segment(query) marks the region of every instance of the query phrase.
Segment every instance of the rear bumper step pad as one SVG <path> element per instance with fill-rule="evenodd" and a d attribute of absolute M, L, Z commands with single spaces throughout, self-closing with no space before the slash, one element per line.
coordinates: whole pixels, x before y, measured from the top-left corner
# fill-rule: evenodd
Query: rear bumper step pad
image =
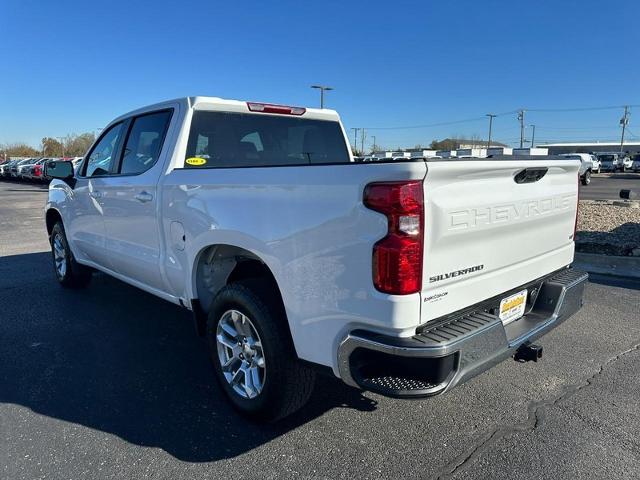
<path fill-rule="evenodd" d="M 391 396 L 402 397 L 430 396 L 444 392 L 482 372 L 514 354 L 521 345 L 532 342 L 571 316 L 581 308 L 584 288 L 589 274 L 568 268 L 549 276 L 519 287 L 515 291 L 527 288 L 532 295 L 534 300 L 523 317 L 505 326 L 494 312 L 494 307 L 508 292 L 452 315 L 430 322 L 411 338 L 398 338 L 361 330 L 355 330 L 349 333 L 338 348 L 338 363 L 341 377 L 347 384 Z"/>

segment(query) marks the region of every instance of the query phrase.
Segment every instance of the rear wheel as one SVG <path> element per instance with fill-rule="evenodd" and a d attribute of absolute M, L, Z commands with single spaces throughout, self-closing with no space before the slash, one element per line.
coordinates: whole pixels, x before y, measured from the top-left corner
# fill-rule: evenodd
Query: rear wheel
<path fill-rule="evenodd" d="M 314 372 L 302 365 L 296 357 L 283 313 L 274 302 L 267 300 L 273 296 L 263 292 L 259 281 L 243 281 L 225 286 L 213 301 L 208 315 L 207 340 L 211 359 L 219 384 L 235 408 L 247 417 L 256 420 L 273 422 L 291 414 L 303 406 L 311 395 L 315 380 Z"/>
<path fill-rule="evenodd" d="M 58 221 L 53 227 L 50 239 L 52 250 L 54 272 L 57 280 L 63 287 L 70 288 L 84 288 L 90 283 L 92 272 L 89 268 L 77 263 L 73 256 L 68 244 L 62 222 Z"/>
<path fill-rule="evenodd" d="M 581 181 L 583 185 L 589 185 L 591 181 L 591 172 L 587 170 L 581 178 Z"/>

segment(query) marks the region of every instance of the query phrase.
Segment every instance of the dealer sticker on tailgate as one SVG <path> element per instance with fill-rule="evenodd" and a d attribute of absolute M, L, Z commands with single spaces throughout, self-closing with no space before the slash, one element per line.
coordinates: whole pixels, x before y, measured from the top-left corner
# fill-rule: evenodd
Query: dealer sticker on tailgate
<path fill-rule="evenodd" d="M 503 323 L 505 325 L 522 317 L 525 311 L 527 295 L 527 291 L 526 289 L 501 300 L 500 305 L 499 317 Z"/>

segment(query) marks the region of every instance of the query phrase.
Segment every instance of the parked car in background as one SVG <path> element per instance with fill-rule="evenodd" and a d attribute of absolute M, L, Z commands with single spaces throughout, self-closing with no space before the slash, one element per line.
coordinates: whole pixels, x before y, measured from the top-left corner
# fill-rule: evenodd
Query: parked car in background
<path fill-rule="evenodd" d="M 635 154 L 632 159 L 632 163 L 631 170 L 634 172 L 640 172 L 640 154 Z"/>
<path fill-rule="evenodd" d="M 31 166 L 30 173 L 30 179 L 33 181 L 37 181 L 41 182 L 45 181 L 44 170 L 45 162 L 49 160 L 54 160 L 49 158 L 41 158 L 35 163 Z"/>
<path fill-rule="evenodd" d="M 626 154 L 624 155 L 623 155 L 621 160 L 622 162 L 622 171 L 626 171 L 632 169 L 633 160 L 631 156 L 632 155 Z"/>
<path fill-rule="evenodd" d="M 30 173 L 32 165 L 36 163 L 40 159 L 36 158 L 31 158 L 21 163 L 17 168 L 17 178 L 24 180 L 28 180 L 30 177 Z"/>
<path fill-rule="evenodd" d="M 32 158 L 26 158 L 28 159 L 23 159 L 18 161 L 10 166 L 9 171 L 10 175 L 9 176 L 10 178 L 15 179 L 19 177 L 19 171 L 20 167 L 34 160 L 36 160 Z"/>
<path fill-rule="evenodd" d="M 600 162 L 601 171 L 606 172 L 614 172 L 619 171 L 621 163 L 619 159 L 619 155 L 616 153 L 602 153 L 597 155 Z"/>
<path fill-rule="evenodd" d="M 590 154 L 591 159 L 593 164 L 592 171 L 594 173 L 600 173 L 600 161 L 597 156 L 598 155 L 592 154 Z"/>
<path fill-rule="evenodd" d="M 4 178 L 9 175 L 9 169 L 11 165 L 16 161 L 14 160 L 10 160 L 1 164 L 0 165 L 0 178 Z"/>
<path fill-rule="evenodd" d="M 568 154 L 564 154 L 558 155 L 566 158 L 579 159 L 581 163 L 579 171 L 579 174 L 582 185 L 589 185 L 591 181 L 591 174 L 593 170 L 593 164 L 592 159 L 590 154 L 584 153 L 570 153 Z"/>
<path fill-rule="evenodd" d="M 23 180 L 34 180 L 34 170 L 35 166 L 39 164 L 43 159 L 40 158 L 21 166 L 20 168 L 21 172 L 20 177 Z"/>

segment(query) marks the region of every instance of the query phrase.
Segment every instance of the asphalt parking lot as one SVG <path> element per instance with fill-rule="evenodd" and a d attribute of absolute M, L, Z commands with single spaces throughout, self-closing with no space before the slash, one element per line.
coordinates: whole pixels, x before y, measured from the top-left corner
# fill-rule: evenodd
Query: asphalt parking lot
<path fill-rule="evenodd" d="M 277 425 L 254 425 L 235 415 L 215 385 L 203 343 L 194 335 L 189 315 L 181 309 L 106 276 L 96 275 L 91 286 L 85 291 L 62 291 L 53 279 L 42 215 L 46 191 L 43 187 L 0 181 L 0 479 L 152 478 L 156 479 L 233 478 L 537 478 L 640 478 L 640 283 L 605 277 L 591 278 L 583 310 L 541 340 L 545 353 L 540 363 L 518 364 L 510 360 L 445 395 L 426 400 L 400 401 L 350 389 L 331 378 L 320 379 L 311 402 L 303 411 Z"/>
<path fill-rule="evenodd" d="M 640 174 L 634 173 L 618 173 L 614 174 L 593 174 L 590 185 L 586 186 L 580 185 L 580 198 L 584 200 L 620 200 L 619 193 L 621 189 L 630 189 L 635 191 L 640 195 Z"/>

